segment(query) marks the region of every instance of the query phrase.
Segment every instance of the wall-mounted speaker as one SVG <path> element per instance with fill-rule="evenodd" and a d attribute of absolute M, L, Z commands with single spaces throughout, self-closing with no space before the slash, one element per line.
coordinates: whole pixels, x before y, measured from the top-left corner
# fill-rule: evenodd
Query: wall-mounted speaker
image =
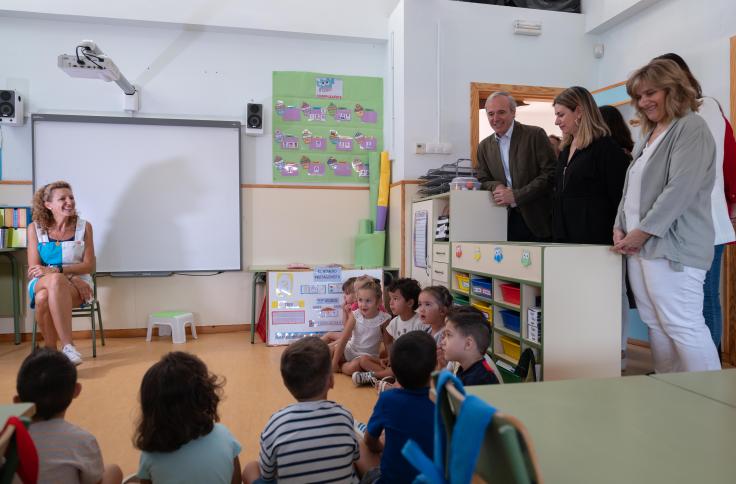
<path fill-rule="evenodd" d="M 17 91 L 11 90 L 0 90 L 0 125 L 9 125 L 16 126 L 23 125 L 25 121 L 23 99 Z"/>
<path fill-rule="evenodd" d="M 256 103 L 247 103 L 246 122 L 246 134 L 251 135 L 259 135 L 263 134 L 263 105 Z"/>

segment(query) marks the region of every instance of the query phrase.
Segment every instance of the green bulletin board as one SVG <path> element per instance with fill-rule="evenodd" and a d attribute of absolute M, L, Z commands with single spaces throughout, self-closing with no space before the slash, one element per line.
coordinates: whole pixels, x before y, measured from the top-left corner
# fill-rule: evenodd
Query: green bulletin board
<path fill-rule="evenodd" d="M 273 72 L 273 182 L 291 183 L 369 184 L 368 153 L 379 153 L 383 148 L 383 82 L 382 78 L 347 76 L 301 72 Z"/>

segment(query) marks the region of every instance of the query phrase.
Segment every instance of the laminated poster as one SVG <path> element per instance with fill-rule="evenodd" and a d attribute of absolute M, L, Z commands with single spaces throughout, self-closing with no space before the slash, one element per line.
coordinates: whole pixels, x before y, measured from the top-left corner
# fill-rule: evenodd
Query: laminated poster
<path fill-rule="evenodd" d="M 381 78 L 300 72 L 273 72 L 273 127 L 272 140 L 273 152 L 272 163 L 273 181 L 280 183 L 339 184 L 369 184 L 368 156 L 369 152 L 380 152 L 383 148 L 383 82 Z"/>

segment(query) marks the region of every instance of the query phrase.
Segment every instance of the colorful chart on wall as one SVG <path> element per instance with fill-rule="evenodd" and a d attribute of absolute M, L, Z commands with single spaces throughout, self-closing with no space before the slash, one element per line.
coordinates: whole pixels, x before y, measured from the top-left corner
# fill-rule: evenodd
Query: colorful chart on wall
<path fill-rule="evenodd" d="M 273 181 L 281 183 L 369 184 L 368 155 L 372 152 L 379 153 L 383 147 L 383 79 L 374 77 L 363 77 L 301 72 L 273 72 L 273 131 L 272 135 L 273 153 Z"/>
<path fill-rule="evenodd" d="M 312 271 L 268 272 L 268 298 L 267 345 L 284 345 L 306 336 L 320 336 L 331 331 L 342 331 L 343 327 L 342 318 L 344 297 L 342 291 L 342 285 L 348 278 L 361 276 L 367 274 L 379 280 L 383 280 L 383 271 L 379 269 L 361 269 L 343 270 L 330 268 L 324 271 L 317 268 Z"/>

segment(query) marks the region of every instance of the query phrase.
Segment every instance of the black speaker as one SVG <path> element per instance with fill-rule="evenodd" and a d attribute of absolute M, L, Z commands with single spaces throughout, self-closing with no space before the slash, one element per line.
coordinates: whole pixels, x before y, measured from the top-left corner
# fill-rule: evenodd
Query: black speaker
<path fill-rule="evenodd" d="M 11 90 L 0 90 L 0 123 L 5 124 L 18 126 L 24 124 L 25 119 L 24 112 L 24 106 L 23 99 L 17 91 Z"/>
<path fill-rule="evenodd" d="M 247 112 L 246 127 L 249 129 L 255 129 L 259 130 L 263 128 L 263 104 L 249 103 L 247 105 Z"/>
<path fill-rule="evenodd" d="M 15 118 L 15 95 L 14 91 L 4 90 L 0 90 L 0 117 L 7 118 Z"/>

